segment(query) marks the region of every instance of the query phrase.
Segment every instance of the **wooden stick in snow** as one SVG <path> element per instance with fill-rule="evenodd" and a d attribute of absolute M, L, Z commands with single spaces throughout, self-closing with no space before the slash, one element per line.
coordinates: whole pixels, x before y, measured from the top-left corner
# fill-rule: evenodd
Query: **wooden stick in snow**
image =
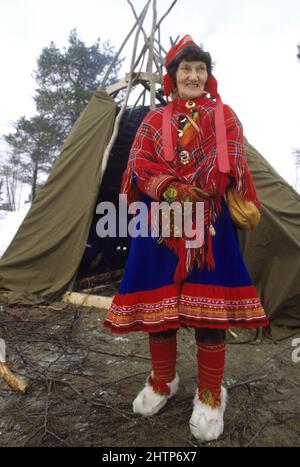
<path fill-rule="evenodd" d="M 28 385 L 28 381 L 24 378 L 15 376 L 8 367 L 5 362 L 6 362 L 5 342 L 4 339 L 0 339 L 0 377 L 2 377 L 7 384 L 15 391 L 24 393 Z"/>
<path fill-rule="evenodd" d="M 28 385 L 28 383 L 24 378 L 15 376 L 10 370 L 5 363 L 0 362 L 0 375 L 8 385 L 9 386 L 15 391 L 24 393 L 25 392 Z"/>

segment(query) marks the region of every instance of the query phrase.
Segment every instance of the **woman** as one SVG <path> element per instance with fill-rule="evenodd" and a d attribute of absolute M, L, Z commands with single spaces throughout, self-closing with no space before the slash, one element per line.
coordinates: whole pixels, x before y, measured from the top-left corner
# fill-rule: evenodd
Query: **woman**
<path fill-rule="evenodd" d="M 176 372 L 176 332 L 182 325 L 194 327 L 197 346 L 198 382 L 190 424 L 191 433 L 201 441 L 215 440 L 223 431 L 223 416 L 226 404 L 226 390 L 222 385 L 225 360 L 225 330 L 231 327 L 260 327 L 268 324 L 262 305 L 252 284 L 240 252 L 236 230 L 230 217 L 224 196 L 228 187 L 234 187 L 242 197 L 260 206 L 245 157 L 243 130 L 240 122 L 231 108 L 223 104 L 217 91 L 217 83 L 211 72 L 211 56 L 196 45 L 190 36 L 186 36 L 168 52 L 165 65 L 167 70 L 164 83 L 166 97 L 172 94 L 172 101 L 164 108 L 158 108 L 149 112 L 140 126 L 131 150 L 127 169 L 124 175 L 121 191 L 128 196 L 129 203 L 140 198 L 150 206 L 151 201 L 180 202 L 184 207 L 187 202 L 193 203 L 192 223 L 196 220 L 195 203 L 204 202 L 204 243 L 200 246 L 189 249 L 186 234 L 175 236 L 176 225 L 171 221 L 171 237 L 140 237 L 132 239 L 130 252 L 119 292 L 115 297 L 104 324 L 115 333 L 138 331 L 148 332 L 152 369 L 145 386 L 133 402 L 133 412 L 146 416 L 156 414 L 178 390 L 179 377 Z"/>

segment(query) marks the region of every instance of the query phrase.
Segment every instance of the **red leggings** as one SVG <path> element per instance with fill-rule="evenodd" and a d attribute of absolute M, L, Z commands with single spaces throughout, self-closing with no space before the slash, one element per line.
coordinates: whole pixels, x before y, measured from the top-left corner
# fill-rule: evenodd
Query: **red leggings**
<path fill-rule="evenodd" d="M 224 371 L 225 359 L 225 331 L 221 330 L 204 328 L 195 328 L 195 335 L 197 346 L 198 380 L 198 389 L 199 399 L 203 402 L 213 407 L 218 407 L 221 403 L 221 385 Z M 161 332 L 149 334 L 149 342 L 152 365 L 152 374 L 149 378 L 149 382 L 155 391 L 161 394 L 170 394 L 170 386 L 167 384 L 174 380 L 176 373 L 176 346 L 177 330 L 170 330 Z"/>

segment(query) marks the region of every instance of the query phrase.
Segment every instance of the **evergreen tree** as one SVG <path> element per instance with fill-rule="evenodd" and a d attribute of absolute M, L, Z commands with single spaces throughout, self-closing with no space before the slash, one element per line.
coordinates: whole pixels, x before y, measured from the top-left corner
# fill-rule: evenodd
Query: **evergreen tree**
<path fill-rule="evenodd" d="M 56 157 L 57 149 L 57 137 L 59 130 L 55 124 L 48 118 L 38 115 L 28 120 L 23 116 L 15 123 L 15 132 L 5 136 L 5 139 L 12 149 L 12 155 L 8 164 L 19 168 L 20 172 L 19 178 L 23 182 L 31 185 L 31 200 L 35 199 L 38 181 L 38 176 L 42 173 L 46 174 L 49 173 Z"/>
<path fill-rule="evenodd" d="M 99 39 L 90 47 L 86 46 L 84 42 L 79 39 L 75 28 L 69 35 L 69 46 L 60 51 L 52 41 L 49 46 L 44 48 L 37 61 L 37 69 L 34 74 L 37 83 L 35 99 L 37 115 L 29 119 L 23 116 L 14 124 L 15 132 L 3 137 L 12 149 L 12 158 L 8 164 L 12 163 L 12 173 L 16 167 L 15 161 L 18 160 L 22 181 L 30 184 L 32 188 L 32 201 L 35 197 L 41 173 L 49 173 L 64 141 L 74 123 L 89 101 L 94 91 L 98 88 L 102 78 L 114 55 L 113 50 L 108 41 L 102 44 Z M 114 67 L 108 84 L 114 83 L 122 62 L 120 59 Z"/>
<path fill-rule="evenodd" d="M 61 52 L 52 41 L 49 47 L 44 48 L 37 62 L 37 70 L 34 75 L 38 85 L 36 92 L 35 100 L 37 109 L 40 114 L 47 117 L 61 129 L 60 138 L 60 143 L 66 137 L 74 123 L 91 98 L 92 94 L 99 86 L 102 78 L 114 55 L 112 47 L 107 42 L 102 45 L 99 38 L 92 46 L 88 47 L 79 39 L 76 29 L 71 31 L 69 38 L 69 46 Z M 121 61 L 119 61 L 114 68 L 108 84 L 110 84 L 116 80 L 119 69 L 121 65 Z"/>

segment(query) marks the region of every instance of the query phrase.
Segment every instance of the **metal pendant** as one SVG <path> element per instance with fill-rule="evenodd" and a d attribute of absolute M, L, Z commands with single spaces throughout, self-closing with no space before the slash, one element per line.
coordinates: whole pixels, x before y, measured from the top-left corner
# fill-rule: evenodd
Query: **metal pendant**
<path fill-rule="evenodd" d="M 216 232 L 214 226 L 211 224 L 209 228 L 209 230 L 211 234 L 212 237 L 213 235 L 213 238 L 216 234 Z"/>
<path fill-rule="evenodd" d="M 190 160 L 190 155 L 188 151 L 187 151 L 184 150 L 179 152 L 179 156 L 180 162 L 184 165 L 188 164 Z"/>
<path fill-rule="evenodd" d="M 191 111 L 196 105 L 196 103 L 192 100 L 188 100 L 185 105 L 186 108 Z"/>

